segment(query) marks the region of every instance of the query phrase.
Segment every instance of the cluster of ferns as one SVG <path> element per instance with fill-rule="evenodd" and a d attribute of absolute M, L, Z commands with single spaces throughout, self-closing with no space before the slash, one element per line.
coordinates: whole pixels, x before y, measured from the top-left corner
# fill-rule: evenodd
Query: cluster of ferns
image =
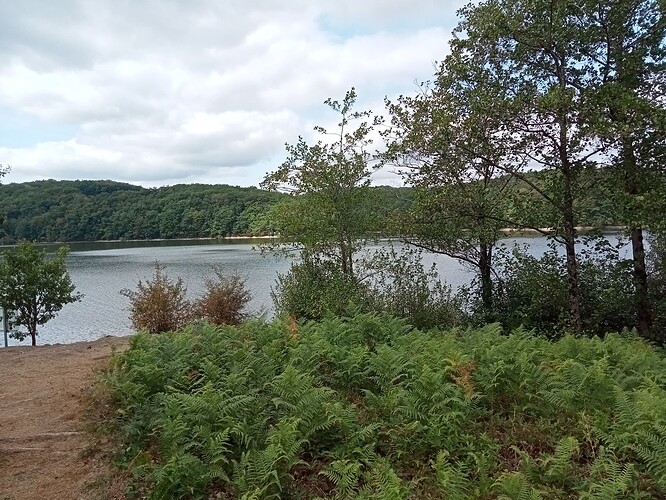
<path fill-rule="evenodd" d="M 150 498 L 348 498 L 371 499 L 432 498 L 471 498 L 536 499 L 561 498 L 652 498 L 666 495 L 666 358 L 662 352 L 628 333 L 608 335 L 603 339 L 565 337 L 555 342 L 519 329 L 507 335 L 495 324 L 476 330 L 420 331 L 388 315 L 360 315 L 350 318 L 329 318 L 295 327 L 289 321 L 247 322 L 237 327 L 193 326 L 183 331 L 156 336 L 136 335 L 127 351 L 117 355 L 103 379 L 115 406 L 114 430 L 122 442 L 118 459 L 136 477 L 135 492 Z"/>

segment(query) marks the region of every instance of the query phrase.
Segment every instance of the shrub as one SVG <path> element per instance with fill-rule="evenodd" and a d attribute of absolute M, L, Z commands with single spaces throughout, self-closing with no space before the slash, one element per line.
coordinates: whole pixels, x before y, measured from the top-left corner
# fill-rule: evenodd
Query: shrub
<path fill-rule="evenodd" d="M 194 316 L 200 318 L 204 318 L 212 324 L 219 325 L 225 324 L 232 325 L 240 324 L 247 316 L 245 309 L 251 298 L 250 292 L 245 287 L 245 281 L 237 274 L 225 275 L 221 267 L 215 267 L 213 271 L 217 279 L 208 278 L 204 280 L 205 291 L 203 296 L 194 303 Z"/>
<path fill-rule="evenodd" d="M 378 250 L 366 266 L 366 272 L 370 275 L 369 294 L 372 309 L 378 312 L 387 312 L 394 316 L 406 319 L 411 325 L 424 329 L 437 327 L 448 328 L 460 324 L 461 314 L 459 304 L 452 296 L 451 289 L 441 282 L 435 264 L 427 271 L 423 265 L 421 251 L 406 248 L 400 253 L 390 246 L 390 250 Z"/>
<path fill-rule="evenodd" d="M 552 336 L 559 336 L 568 329 L 569 313 L 566 259 L 554 245 L 542 256 L 537 258 L 516 247 L 511 253 L 498 253 L 495 258 L 497 272 L 501 278 L 495 285 L 494 318 L 510 330 L 521 325 Z M 633 285 L 631 273 L 631 262 L 620 258 L 619 251 L 604 238 L 587 240 L 578 255 L 578 267 L 583 326 L 585 332 L 592 335 L 599 335 L 635 326 L 635 311 L 633 301 Z M 471 321 L 475 323 L 475 312 L 480 309 L 478 297 L 467 290 L 468 310 L 471 314 Z"/>
<path fill-rule="evenodd" d="M 175 281 L 171 280 L 164 271 L 163 266 L 156 262 L 152 280 L 147 280 L 145 284 L 140 280 L 137 285 L 137 291 L 124 290 L 120 293 L 130 299 L 130 318 L 133 328 L 137 330 L 144 330 L 152 334 L 178 330 L 184 326 L 191 318 L 191 305 L 186 296 L 186 289 L 180 277 Z"/>
<path fill-rule="evenodd" d="M 409 249 L 398 254 L 392 247 L 388 250 L 377 250 L 369 258 L 357 263 L 357 275 L 362 278 L 345 276 L 333 261 L 305 256 L 300 262 L 294 263 L 288 273 L 278 277 L 276 288 L 271 292 L 277 312 L 301 319 L 314 320 L 322 319 L 325 315 L 348 316 L 361 312 L 387 312 L 393 316 L 406 319 L 411 325 L 421 328 L 450 327 L 459 323 L 461 316 L 459 304 L 452 296 L 450 288 L 440 282 L 435 266 L 426 271 L 421 261 L 421 252 Z"/>
<path fill-rule="evenodd" d="M 300 261 L 293 263 L 287 274 L 279 275 L 275 287 L 271 293 L 277 314 L 292 315 L 299 319 L 312 320 L 321 319 L 327 314 L 342 316 L 349 315 L 354 311 L 367 310 L 367 289 L 354 278 L 343 274 L 338 266 L 332 261 L 304 254 Z"/>
<path fill-rule="evenodd" d="M 649 288 L 650 300 L 653 307 L 653 327 L 656 339 L 663 344 L 666 343 L 666 233 L 657 233 L 650 239 L 650 248 L 648 256 Z"/>

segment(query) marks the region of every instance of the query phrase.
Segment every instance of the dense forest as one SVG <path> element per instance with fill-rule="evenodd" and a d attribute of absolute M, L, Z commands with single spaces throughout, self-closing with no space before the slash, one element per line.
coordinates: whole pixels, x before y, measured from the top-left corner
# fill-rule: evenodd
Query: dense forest
<path fill-rule="evenodd" d="M 218 237 L 239 234 L 257 234 L 267 230 L 265 220 L 261 218 L 279 198 L 279 194 L 265 192 L 258 189 L 227 186 L 181 185 L 156 189 L 148 189 L 138 186 L 110 181 L 62 181 L 48 180 L 0 186 L 0 212 L 5 217 L 3 242 L 9 243 L 23 239 L 35 241 L 92 241 L 97 240 Z"/>
<path fill-rule="evenodd" d="M 195 238 L 223 237 L 240 235 L 251 236 L 271 234 L 270 209 L 288 196 L 251 187 L 194 184 L 173 186 L 150 189 L 125 183 L 92 180 L 66 181 L 48 180 L 0 185 L 0 216 L 5 220 L 0 234 L 2 244 L 12 243 L 22 240 L 45 242 L 63 242 L 111 240 Z M 380 197 L 381 214 L 387 215 L 395 210 L 408 206 L 411 199 L 409 188 L 378 187 L 376 191 Z"/>
<path fill-rule="evenodd" d="M 255 188 L 220 185 L 193 184 L 151 188 L 107 180 L 86 180 L 66 181 L 47 180 L 0 185 L 0 219 L 4 222 L 0 229 L 0 243 L 10 244 L 23 240 L 42 242 L 74 242 L 78 241 L 207 238 L 272 235 L 276 229 L 270 212 L 277 204 L 289 200 L 289 195 Z M 396 188 L 385 186 L 372 187 L 373 212 L 377 215 L 372 232 L 399 233 L 401 221 L 413 205 L 414 193 L 411 187 Z M 601 171 L 593 171 L 588 181 L 590 194 L 578 208 L 580 225 L 592 227 L 614 226 L 621 223 L 609 191 L 608 175 Z M 508 178 L 493 180 L 498 190 L 506 181 L 517 198 L 530 196 L 524 185 Z M 535 172 L 529 175 L 534 183 L 544 183 L 544 173 Z M 549 223 L 545 217 L 534 223 L 545 228 Z M 521 209 L 517 204 L 510 209 L 514 211 Z"/>

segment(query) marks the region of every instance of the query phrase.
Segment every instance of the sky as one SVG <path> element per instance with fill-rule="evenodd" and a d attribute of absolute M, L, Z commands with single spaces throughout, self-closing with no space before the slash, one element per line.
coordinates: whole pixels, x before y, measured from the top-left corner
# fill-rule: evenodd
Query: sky
<path fill-rule="evenodd" d="M 447 42 L 457 22 L 456 13 L 465 0 L 65 0 L 0 0 L 0 164 L 11 165 L 11 172 L 2 179 L 3 183 L 47 179 L 108 179 L 153 187 L 194 182 L 254 186 L 285 159 L 284 143 L 295 143 L 300 135 L 315 142 L 314 125 L 336 126 L 336 115 L 322 103 L 328 97 L 341 100 L 352 85 L 358 90 L 358 110 L 369 109 L 384 115 L 383 98 L 415 93 L 418 82 L 432 78 L 436 64 L 447 54 Z M 399 179 L 387 170 L 376 175 L 375 184 L 399 185 Z"/>

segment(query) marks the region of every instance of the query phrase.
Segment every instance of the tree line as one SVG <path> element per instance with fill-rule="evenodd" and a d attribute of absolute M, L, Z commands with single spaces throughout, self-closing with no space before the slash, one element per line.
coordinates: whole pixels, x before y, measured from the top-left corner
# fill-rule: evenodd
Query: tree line
<path fill-rule="evenodd" d="M 221 185 L 181 185 L 152 189 L 110 181 L 63 181 L 47 180 L 0 186 L 0 212 L 4 216 L 3 241 L 9 243 L 22 240 L 71 242 L 78 241 L 173 238 L 196 238 L 259 234 L 270 231 L 265 217 L 269 207 L 281 196 L 254 188 L 244 188 Z"/>
<path fill-rule="evenodd" d="M 271 221 L 271 209 L 286 196 L 255 188 L 202 184 L 180 185 L 151 189 L 119 182 L 90 180 L 68 181 L 48 180 L 0 185 L 0 221 L 4 222 L 0 230 L 0 241 L 6 245 L 23 240 L 42 242 L 63 242 L 111 240 L 198 238 L 211 238 L 241 235 L 246 236 L 271 235 L 274 231 Z M 377 192 L 380 199 L 381 213 L 386 214 L 407 206 L 412 198 L 407 188 L 378 187 Z"/>

